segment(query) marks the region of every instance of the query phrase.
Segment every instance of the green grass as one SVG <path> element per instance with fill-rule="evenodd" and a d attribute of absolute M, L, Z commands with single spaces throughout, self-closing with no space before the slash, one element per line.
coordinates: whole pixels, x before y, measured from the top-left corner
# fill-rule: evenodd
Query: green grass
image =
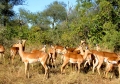
<path fill-rule="evenodd" d="M 0 84 L 119 84 L 120 82 L 120 78 L 116 78 L 115 75 L 112 80 L 107 79 L 103 78 L 103 75 L 99 76 L 97 72 L 96 71 L 93 75 L 91 70 L 88 71 L 88 73 L 84 73 L 84 72 L 82 69 L 80 73 L 76 72 L 78 71 L 73 71 L 71 70 L 71 66 L 69 66 L 65 68 L 66 72 L 66 74 L 60 74 L 60 68 L 61 66 L 60 61 L 60 57 L 57 58 L 56 64 L 58 65 L 57 68 L 50 69 L 50 74 L 49 72 L 50 77 L 47 79 L 42 78 L 44 77 L 44 73 L 43 68 L 39 62 L 34 64 L 34 65 L 33 69 L 31 65 L 30 66 L 30 77 L 29 79 L 25 77 L 24 70 L 24 63 L 19 59 L 19 55 L 16 56 L 14 62 L 14 64 L 12 65 L 10 60 L 9 59 L 9 53 L 7 53 L 9 52 L 5 53 L 6 58 L 5 63 L 1 58 L 0 61 Z M 103 70 L 101 70 L 101 73 L 103 73 Z"/>

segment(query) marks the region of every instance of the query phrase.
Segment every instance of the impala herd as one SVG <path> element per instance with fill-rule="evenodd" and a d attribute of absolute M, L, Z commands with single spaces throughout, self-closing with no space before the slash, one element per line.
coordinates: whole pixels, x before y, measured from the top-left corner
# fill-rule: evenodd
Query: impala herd
<path fill-rule="evenodd" d="M 29 64 L 36 62 L 40 62 L 44 68 L 45 72 L 45 77 L 48 78 L 49 74 L 49 69 L 54 67 L 57 68 L 56 59 L 59 56 L 61 56 L 61 64 L 62 62 L 61 69 L 61 74 L 65 73 L 65 68 L 68 63 L 75 64 L 77 64 L 76 67 L 79 74 L 81 66 L 83 63 L 84 65 L 82 66 L 86 67 L 87 62 L 89 66 L 92 66 L 92 71 L 94 74 L 96 68 L 98 73 L 101 76 L 100 69 L 103 64 L 105 64 L 105 68 L 104 73 L 105 78 L 107 78 L 108 74 L 113 68 L 115 65 L 116 67 L 117 65 L 119 74 L 120 74 L 120 56 L 117 54 L 113 52 L 110 52 L 102 51 L 98 44 L 97 46 L 96 44 L 96 49 L 94 50 L 88 48 L 85 41 L 81 41 L 77 48 L 73 48 L 65 47 L 57 45 L 53 46 L 52 44 L 50 47 L 46 48 L 46 45 L 43 46 L 43 48 L 36 50 L 38 49 L 35 49 L 30 52 L 25 52 L 25 46 L 26 40 L 22 40 L 18 43 L 13 45 L 10 49 L 11 61 L 13 65 L 14 61 L 13 61 L 17 52 L 19 53 L 20 57 L 21 58 L 25 65 L 25 74 L 29 79 Z M 4 49 L 3 45 L 0 45 L 0 57 L 4 57 L 5 47 Z M 50 66 L 51 64 L 51 68 Z"/>

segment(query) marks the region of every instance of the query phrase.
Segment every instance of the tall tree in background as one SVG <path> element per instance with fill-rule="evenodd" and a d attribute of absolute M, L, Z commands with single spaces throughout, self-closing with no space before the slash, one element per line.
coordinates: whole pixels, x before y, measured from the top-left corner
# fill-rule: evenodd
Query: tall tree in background
<path fill-rule="evenodd" d="M 65 20 L 67 16 L 67 13 L 65 8 L 66 6 L 66 4 L 62 2 L 54 1 L 52 4 L 48 5 L 48 7 L 42 12 L 44 12 L 44 16 L 45 14 L 48 19 L 49 17 L 50 22 L 51 20 L 52 28 L 55 28 L 55 24 L 60 23 L 60 22 Z"/>
<path fill-rule="evenodd" d="M 28 10 L 21 8 L 19 10 L 20 15 L 19 15 L 21 19 L 21 20 L 28 24 L 30 24 L 31 27 L 36 26 L 40 28 L 45 29 L 50 28 L 48 27 L 50 23 L 48 19 L 44 14 L 45 13 L 41 12 L 33 13 Z"/>
<path fill-rule="evenodd" d="M 12 15 L 13 17 L 15 13 L 14 14 L 13 7 L 19 5 L 24 5 L 22 4 L 26 1 L 24 0 L 0 0 L 0 16 L 1 24 L 3 24 L 3 26 L 6 26 L 7 22 L 11 19 Z"/>

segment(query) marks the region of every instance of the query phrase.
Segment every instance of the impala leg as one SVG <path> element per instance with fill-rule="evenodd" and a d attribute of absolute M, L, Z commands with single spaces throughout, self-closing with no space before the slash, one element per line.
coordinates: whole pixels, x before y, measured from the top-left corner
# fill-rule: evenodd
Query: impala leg
<path fill-rule="evenodd" d="M 88 62 L 88 60 L 86 60 L 84 66 L 85 67 Z"/>
<path fill-rule="evenodd" d="M 24 62 L 25 66 L 25 77 L 26 75 L 28 79 L 29 77 L 29 67 L 28 62 Z M 27 69 L 28 71 L 28 76 L 27 73 Z"/>
<path fill-rule="evenodd" d="M 80 67 L 81 63 L 79 61 L 78 66 L 78 74 L 80 71 Z"/>
<path fill-rule="evenodd" d="M 47 65 L 45 64 L 47 63 L 41 63 L 43 66 L 45 70 L 45 72 L 44 79 L 45 77 L 48 78 L 49 74 Z"/>
<path fill-rule="evenodd" d="M 64 69 L 67 64 L 68 64 L 69 60 L 64 60 L 64 61 L 61 67 L 61 74 L 62 74 Z"/>
<path fill-rule="evenodd" d="M 120 79 L 120 62 L 118 65 L 119 77 Z"/>
<path fill-rule="evenodd" d="M 106 70 L 105 73 L 106 71 L 105 76 L 107 78 L 109 71 L 112 69 L 113 65 L 114 64 L 108 63 L 107 66 L 108 67 L 104 70 Z"/>
<path fill-rule="evenodd" d="M 5 55 L 6 54 L 2 53 L 3 55 L 3 59 L 5 64 Z"/>
<path fill-rule="evenodd" d="M 97 67 L 98 74 L 100 75 L 100 68 L 102 64 L 103 63 L 99 63 Z"/>
<path fill-rule="evenodd" d="M 93 72 L 94 74 L 95 68 L 98 64 L 98 60 L 96 59 L 95 58 L 96 61 L 93 65 L 92 73 Z"/>

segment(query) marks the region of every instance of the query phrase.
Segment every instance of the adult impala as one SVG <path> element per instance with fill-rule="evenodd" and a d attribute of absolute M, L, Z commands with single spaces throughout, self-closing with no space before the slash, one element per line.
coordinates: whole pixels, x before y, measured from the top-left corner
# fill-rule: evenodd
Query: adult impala
<path fill-rule="evenodd" d="M 52 69 L 54 65 L 56 69 L 56 59 L 57 55 L 56 54 L 56 50 L 54 46 L 52 45 L 48 48 L 49 60 L 49 64 L 53 65 L 52 66 Z"/>
<path fill-rule="evenodd" d="M 96 66 L 97 68 L 97 70 L 100 76 L 100 68 L 104 61 L 106 64 L 106 68 L 105 70 L 106 78 L 109 71 L 110 71 L 112 66 L 114 65 L 112 64 L 116 64 L 119 65 L 119 63 L 118 63 L 120 59 L 120 58 L 116 53 L 112 52 L 99 51 L 95 50 L 91 50 L 92 53 L 95 57 L 96 61 L 93 67 L 93 74 Z M 120 69 L 119 72 L 120 74 Z M 118 65 L 118 67 L 119 67 L 119 66 Z"/>
<path fill-rule="evenodd" d="M 65 67 L 69 62 L 72 63 L 77 63 L 78 67 L 78 73 L 80 70 L 80 66 L 83 61 L 84 61 L 84 57 L 87 57 L 88 53 L 92 53 L 88 51 L 90 50 L 85 50 L 85 54 L 83 55 L 71 52 L 67 51 L 68 50 L 64 48 L 63 52 L 62 50 L 63 54 L 63 63 L 61 67 L 61 73 L 63 73 Z"/>
<path fill-rule="evenodd" d="M 13 48 L 14 47 L 19 47 L 19 54 L 21 58 L 25 65 L 25 74 L 29 79 L 29 67 L 28 69 L 29 65 L 29 64 L 39 61 L 40 61 L 45 70 L 45 77 L 48 77 L 48 68 L 46 63 L 48 58 L 48 54 L 42 51 L 39 51 L 39 50 L 32 53 L 30 52 L 24 52 L 22 48 L 22 44 L 19 42 L 18 44 L 14 44 Z M 27 69 L 28 71 L 28 75 L 26 75 L 27 73 Z"/>
<path fill-rule="evenodd" d="M 10 52 L 12 64 L 13 64 L 13 61 L 19 49 L 18 47 L 13 47 L 14 45 L 10 48 Z M 22 48 L 24 52 L 25 49 L 25 44 L 26 40 L 22 39 L 24 40 L 20 40 L 22 41 Z"/>
<path fill-rule="evenodd" d="M 39 49 L 39 51 L 41 51 L 46 52 L 46 45 L 43 46 L 43 47 Z M 34 49 L 30 52 L 33 53 L 35 52 L 38 51 L 37 49 Z"/>

